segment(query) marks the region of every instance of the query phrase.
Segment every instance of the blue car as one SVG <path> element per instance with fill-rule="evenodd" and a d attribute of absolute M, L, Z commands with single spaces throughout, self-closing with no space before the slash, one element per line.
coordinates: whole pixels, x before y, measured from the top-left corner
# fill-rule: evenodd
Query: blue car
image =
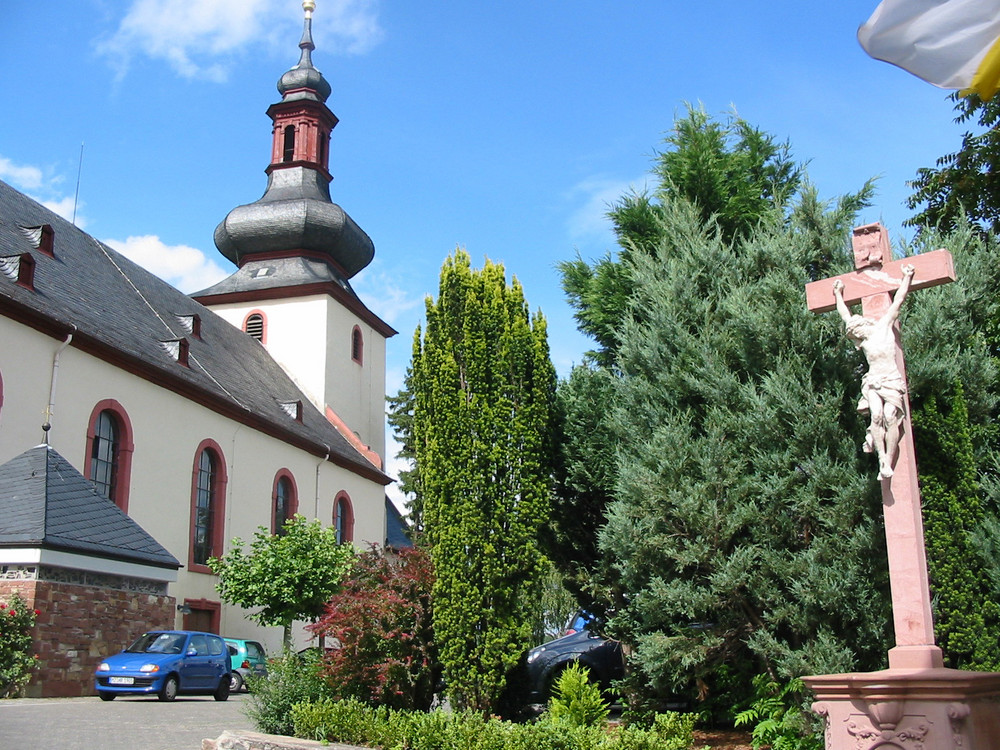
<path fill-rule="evenodd" d="M 152 631 L 144 634 L 123 651 L 104 660 L 98 667 L 95 674 L 95 685 L 101 700 L 110 701 L 119 695 L 134 694 L 155 694 L 161 701 L 173 701 L 178 694 L 211 694 L 218 702 L 227 700 L 230 693 L 230 654 L 224 641 L 219 635 L 190 631 Z"/>

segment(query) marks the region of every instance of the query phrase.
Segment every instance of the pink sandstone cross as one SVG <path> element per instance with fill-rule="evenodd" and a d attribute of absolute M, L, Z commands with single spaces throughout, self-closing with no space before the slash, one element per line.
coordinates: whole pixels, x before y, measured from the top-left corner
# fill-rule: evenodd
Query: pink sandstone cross
<path fill-rule="evenodd" d="M 951 254 L 945 249 L 892 261 L 887 231 L 879 223 L 855 228 L 852 240 L 856 267 L 854 272 L 812 282 L 805 287 L 809 310 L 819 313 L 838 309 L 835 288 L 841 289 L 846 306 L 861 302 L 863 318 L 873 324 L 879 320 L 891 322 L 894 341 L 895 364 L 902 383 L 902 418 L 897 429 L 899 439 L 886 476 L 880 472 L 889 567 L 895 640 L 896 646 L 889 651 L 889 668 L 910 669 L 943 666 L 941 650 L 935 645 L 917 473 L 910 420 L 909 401 L 905 392 L 905 366 L 899 331 L 892 306 L 894 292 L 900 288 L 903 296 L 910 290 L 930 287 L 954 281 L 956 277 Z"/>

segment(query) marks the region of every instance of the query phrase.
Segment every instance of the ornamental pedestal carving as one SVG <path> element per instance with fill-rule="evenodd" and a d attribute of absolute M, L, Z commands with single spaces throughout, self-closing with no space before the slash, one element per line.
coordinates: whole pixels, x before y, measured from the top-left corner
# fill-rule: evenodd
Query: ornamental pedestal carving
<path fill-rule="evenodd" d="M 1000 674 L 968 672 L 941 668 L 925 669 L 888 669 L 880 672 L 814 676 L 802 678 L 817 696 L 812 709 L 824 719 L 826 750 L 1000 750 Z"/>

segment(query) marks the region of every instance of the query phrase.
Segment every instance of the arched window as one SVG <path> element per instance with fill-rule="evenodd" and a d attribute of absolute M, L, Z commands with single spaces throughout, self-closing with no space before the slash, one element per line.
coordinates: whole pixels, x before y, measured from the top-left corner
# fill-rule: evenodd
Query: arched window
<path fill-rule="evenodd" d="M 253 311 L 246 316 L 243 325 L 243 330 L 250 336 L 263 344 L 265 343 L 266 323 L 263 313 L 258 311 Z"/>
<path fill-rule="evenodd" d="M 295 129 L 294 125 L 288 125 L 284 130 L 283 155 L 283 162 L 287 163 L 293 161 L 295 145 Z"/>
<path fill-rule="evenodd" d="M 111 398 L 98 403 L 92 412 L 88 425 L 85 465 L 85 476 L 92 481 L 97 491 L 112 501 L 123 511 L 128 512 L 131 460 L 133 451 L 132 430 L 127 414 L 121 404 Z"/>
<path fill-rule="evenodd" d="M 119 430 L 112 412 L 105 410 L 98 415 L 94 428 L 94 435 L 90 465 L 91 479 L 99 493 L 109 499 L 113 498 L 113 491 L 116 481 L 119 441 Z"/>
<path fill-rule="evenodd" d="M 285 533 L 283 527 L 286 521 L 293 517 L 297 510 L 297 493 L 293 478 L 287 470 L 282 470 L 276 475 L 272 495 L 273 506 L 272 525 L 272 532 L 281 536 Z"/>
<path fill-rule="evenodd" d="M 363 364 L 364 343 L 362 334 L 360 328 L 355 325 L 352 331 L 351 350 L 351 358 L 359 364 Z"/>
<path fill-rule="evenodd" d="M 353 542 L 353 534 L 354 518 L 351 500 L 346 492 L 341 492 L 336 496 L 334 507 L 333 523 L 336 531 L 336 538 L 338 543 Z"/>
<path fill-rule="evenodd" d="M 327 151 L 329 135 L 322 130 L 319 130 L 318 135 L 318 161 L 321 166 L 325 168 L 327 167 Z"/>
<path fill-rule="evenodd" d="M 224 535 L 226 472 L 221 450 L 214 441 L 206 440 L 198 448 L 193 468 L 191 514 L 190 569 L 199 572 L 211 572 L 207 565 L 209 558 L 222 555 Z"/>

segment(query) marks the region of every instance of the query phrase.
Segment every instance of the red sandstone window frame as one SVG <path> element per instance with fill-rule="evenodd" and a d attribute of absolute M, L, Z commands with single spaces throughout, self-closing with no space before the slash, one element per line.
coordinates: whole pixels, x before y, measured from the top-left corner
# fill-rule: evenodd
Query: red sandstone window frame
<path fill-rule="evenodd" d="M 338 543 L 354 542 L 354 516 L 353 505 L 350 497 L 346 491 L 339 491 L 334 499 L 333 516 L 333 525 L 336 531 Z"/>
<path fill-rule="evenodd" d="M 272 487 L 272 534 L 280 534 L 284 522 L 294 516 L 298 511 L 298 495 L 297 486 L 293 476 L 289 470 L 283 468 L 276 473 Z M 278 514 L 278 490 L 282 481 L 286 481 L 289 492 L 287 504 L 285 511 L 285 518 L 279 521 Z"/>
<path fill-rule="evenodd" d="M 188 545 L 188 569 L 193 572 L 213 574 L 207 563 L 208 558 L 222 555 L 225 537 L 225 518 L 226 492 L 228 481 L 227 469 L 224 454 L 217 442 L 211 439 L 204 439 L 195 452 L 192 470 Z M 199 479 L 201 456 L 207 451 L 214 456 L 215 468 L 210 499 L 210 516 L 209 539 L 210 545 L 205 562 L 195 561 L 196 545 L 197 513 L 199 494 Z"/>
<path fill-rule="evenodd" d="M 361 330 L 359 326 L 355 325 L 352 330 L 351 341 L 351 359 L 360 365 L 363 365 L 364 351 L 364 338 Z"/>
<path fill-rule="evenodd" d="M 124 407 L 116 399 L 106 399 L 97 403 L 91 413 L 88 423 L 85 452 L 84 475 L 86 479 L 93 481 L 92 475 L 97 421 L 101 413 L 108 412 L 112 417 L 118 430 L 118 444 L 115 448 L 115 457 L 113 469 L 112 495 L 111 499 L 123 512 L 128 513 L 132 459 L 134 447 L 132 424 Z"/>
<path fill-rule="evenodd" d="M 248 312 L 244 318 L 241 328 L 247 334 L 256 339 L 257 337 L 250 333 L 248 329 L 248 324 L 251 318 L 255 316 L 259 316 L 261 320 L 261 336 L 258 340 L 262 345 L 266 345 L 267 341 L 267 334 L 268 324 L 267 315 L 261 310 L 255 309 Z"/>

